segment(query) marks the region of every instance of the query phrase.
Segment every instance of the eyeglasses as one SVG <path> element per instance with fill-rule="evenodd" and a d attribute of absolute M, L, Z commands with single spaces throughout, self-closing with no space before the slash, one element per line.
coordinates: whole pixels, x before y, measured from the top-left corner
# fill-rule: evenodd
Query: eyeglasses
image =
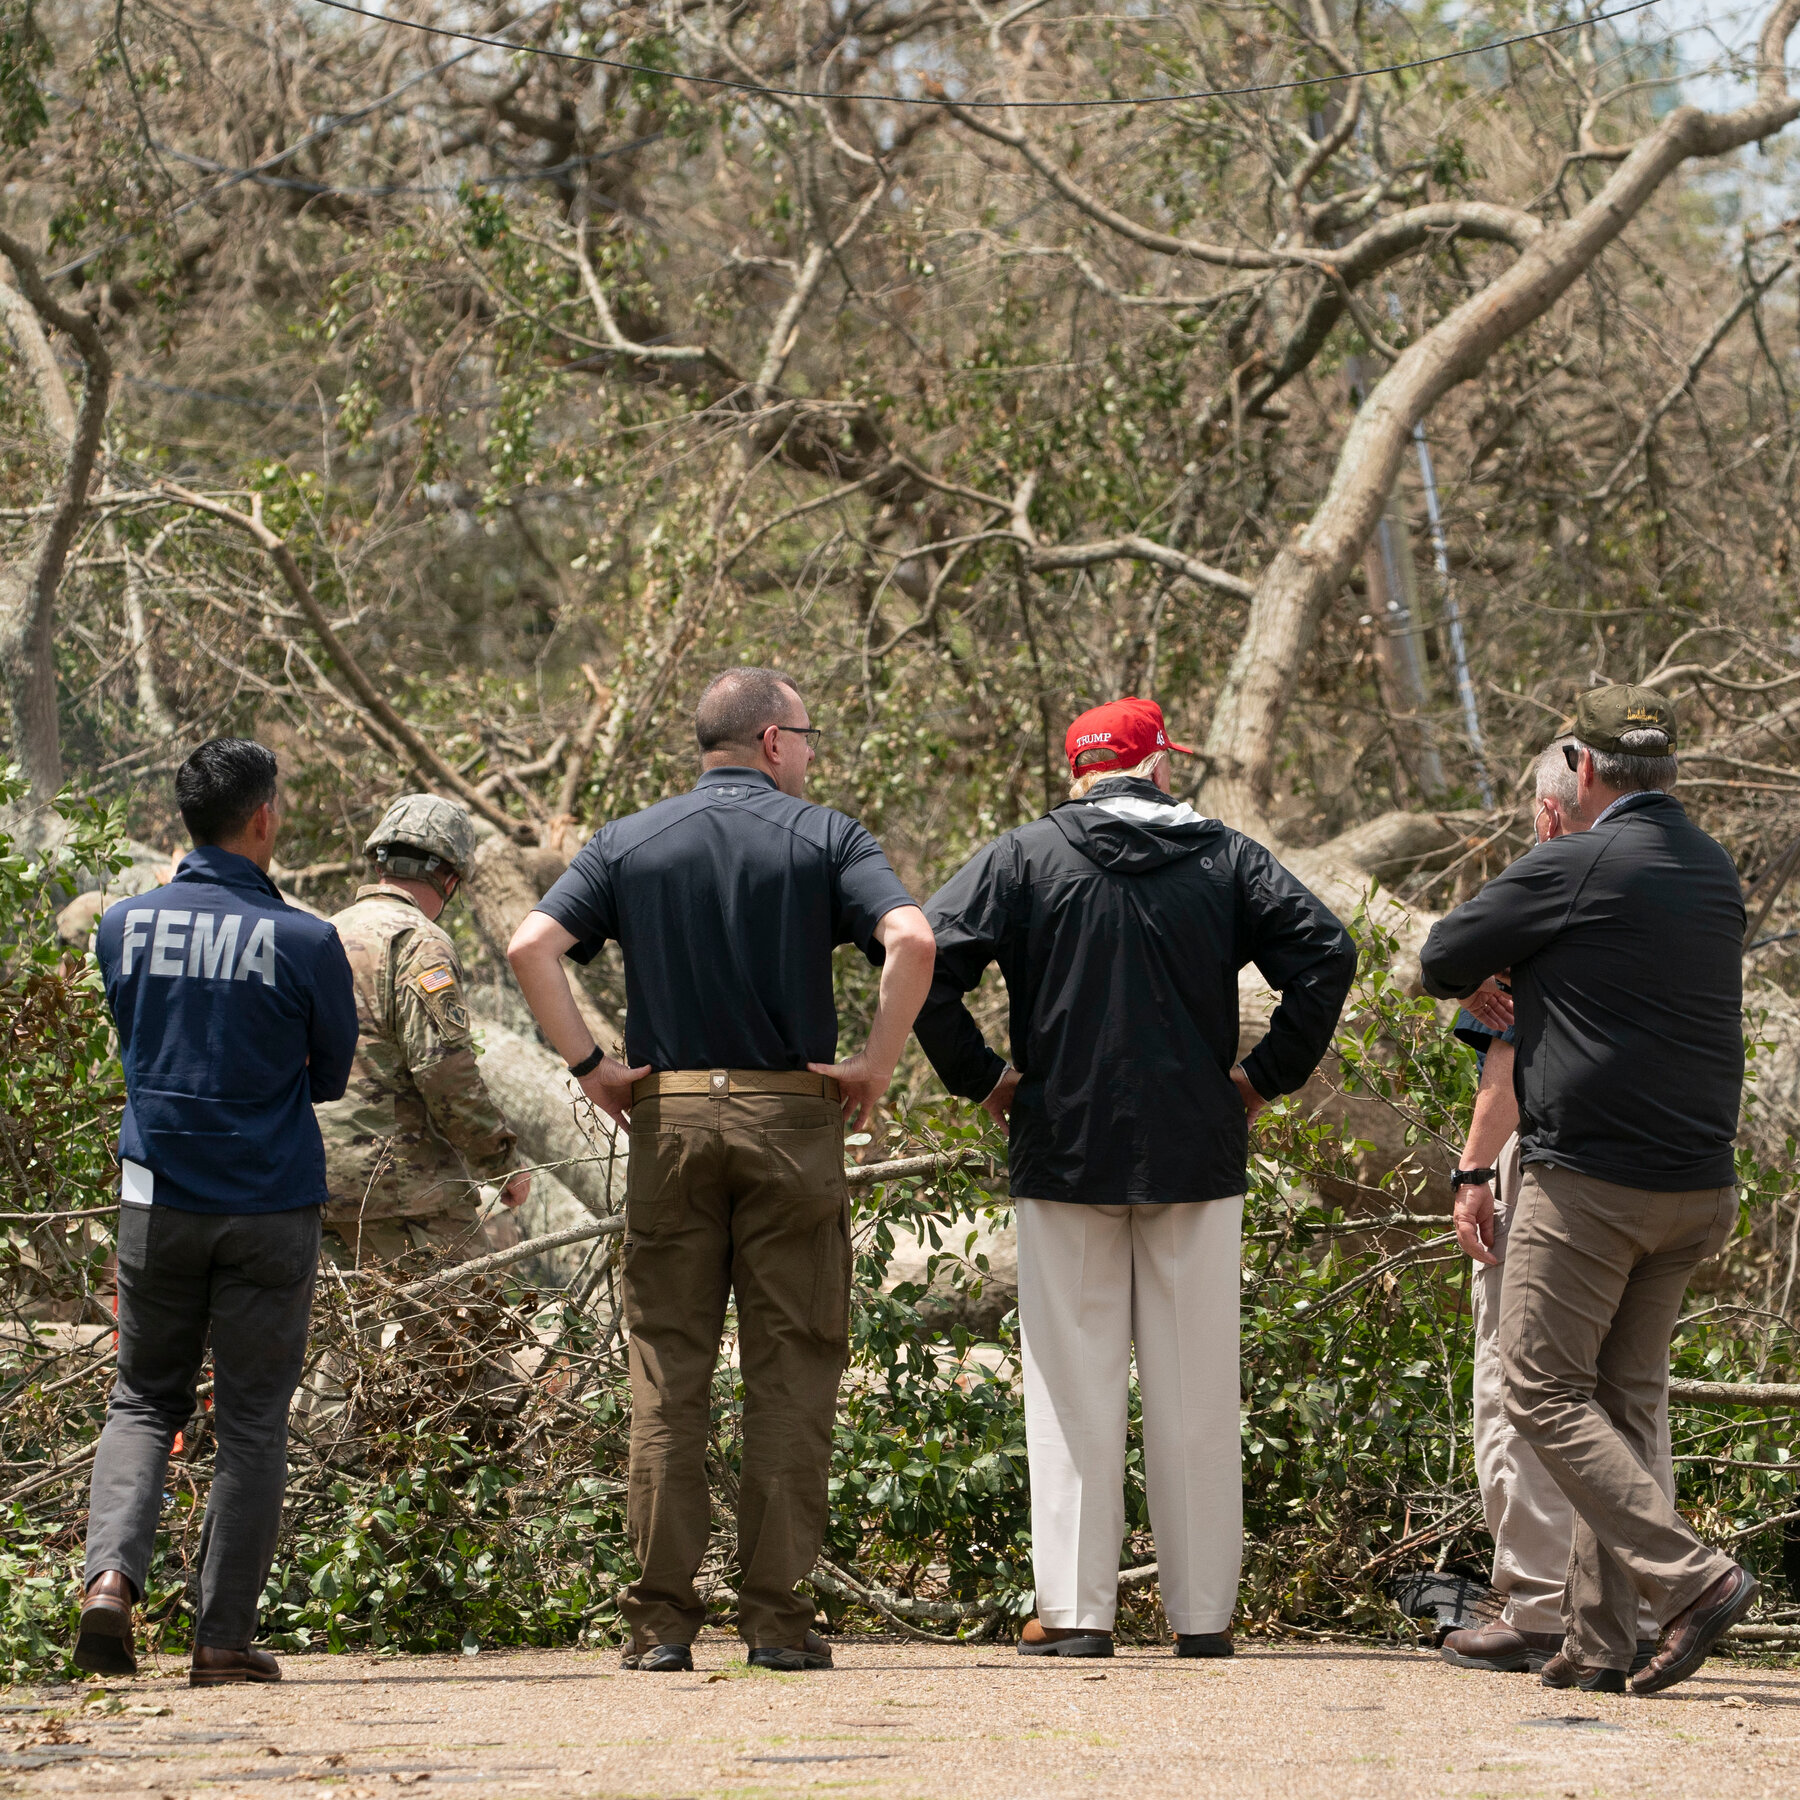
<path fill-rule="evenodd" d="M 816 751 L 823 734 L 822 728 L 812 727 L 794 727 L 783 725 L 776 725 L 772 727 L 778 731 L 784 731 L 807 738 L 810 746 Z"/>
<path fill-rule="evenodd" d="M 1572 743 L 1567 743 L 1562 746 L 1562 751 L 1566 766 L 1573 773 L 1578 772 L 1580 755 L 1583 746 Z"/>

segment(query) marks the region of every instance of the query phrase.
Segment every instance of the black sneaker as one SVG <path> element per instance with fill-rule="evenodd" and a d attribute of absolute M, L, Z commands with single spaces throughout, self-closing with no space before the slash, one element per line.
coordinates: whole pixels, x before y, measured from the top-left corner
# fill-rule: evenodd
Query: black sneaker
<path fill-rule="evenodd" d="M 639 1649 L 629 1646 L 622 1655 L 621 1664 L 623 1668 L 640 1672 L 692 1672 L 693 1666 L 690 1646 L 682 1644 L 660 1644 Z"/>
<path fill-rule="evenodd" d="M 830 1669 L 834 1666 L 830 1648 L 816 1632 L 808 1629 L 799 1647 L 779 1646 L 756 1647 L 749 1651 L 747 1660 L 750 1667 L 790 1672 Z"/>
<path fill-rule="evenodd" d="M 1189 1633 L 1177 1634 L 1175 1654 L 1177 1658 L 1228 1658 L 1235 1654 L 1233 1642 L 1228 1633 Z"/>

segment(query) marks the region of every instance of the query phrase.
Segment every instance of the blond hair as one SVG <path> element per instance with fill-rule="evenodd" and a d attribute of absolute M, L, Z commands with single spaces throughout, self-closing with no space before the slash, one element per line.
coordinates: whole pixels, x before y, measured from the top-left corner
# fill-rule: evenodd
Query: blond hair
<path fill-rule="evenodd" d="M 1126 778 L 1152 779 L 1158 762 L 1167 758 L 1167 751 L 1158 749 L 1133 768 L 1105 766 L 1078 773 L 1070 786 L 1069 797 L 1074 800 L 1084 799 L 1095 785 L 1107 779 Z"/>

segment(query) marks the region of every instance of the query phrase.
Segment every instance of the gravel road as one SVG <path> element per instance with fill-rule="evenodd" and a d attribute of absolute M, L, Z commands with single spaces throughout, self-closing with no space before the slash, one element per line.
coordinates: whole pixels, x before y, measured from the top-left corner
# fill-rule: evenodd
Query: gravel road
<path fill-rule="evenodd" d="M 1800 1794 L 1800 1670 L 1717 1662 L 1671 1693 L 1648 1701 L 1545 1691 L 1533 1677 L 1456 1672 L 1427 1654 L 1351 1646 L 1247 1647 L 1232 1662 L 1178 1663 L 1165 1651 L 1129 1649 L 1107 1664 L 1020 1659 L 1009 1647 L 947 1647 L 864 1639 L 839 1641 L 837 1670 L 804 1676 L 748 1672 L 734 1640 L 710 1635 L 697 1646 L 694 1675 L 623 1673 L 614 1653 L 520 1652 L 449 1658 L 288 1657 L 282 1686 L 190 1691 L 178 1666 L 118 1685 L 98 1701 L 73 1688 L 0 1692 L 0 1794 L 279 1800 L 298 1795 L 383 1800 L 405 1789 L 482 1800 L 568 1796 L 669 1800 L 823 1793 L 945 1800 L 1140 1800 L 1145 1794 L 1312 1800 L 1472 1796 L 1726 1800 Z"/>

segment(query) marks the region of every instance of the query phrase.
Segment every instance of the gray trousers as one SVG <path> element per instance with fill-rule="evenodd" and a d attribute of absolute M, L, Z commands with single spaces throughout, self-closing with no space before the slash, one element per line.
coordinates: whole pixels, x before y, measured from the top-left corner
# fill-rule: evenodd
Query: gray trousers
<path fill-rule="evenodd" d="M 245 1649 L 255 1636 L 261 1593 L 273 1560 L 286 1480 L 289 1405 L 303 1368 L 320 1237 L 319 1207 L 270 1214 L 216 1215 L 126 1204 L 121 1209 L 118 1250 L 118 1369 L 91 1482 L 85 1579 L 113 1570 L 126 1576 L 141 1599 L 152 1555 L 172 1442 L 195 1410 L 195 1383 L 210 1341 L 214 1367 L 215 1471 L 199 1541 L 196 1646 Z"/>

